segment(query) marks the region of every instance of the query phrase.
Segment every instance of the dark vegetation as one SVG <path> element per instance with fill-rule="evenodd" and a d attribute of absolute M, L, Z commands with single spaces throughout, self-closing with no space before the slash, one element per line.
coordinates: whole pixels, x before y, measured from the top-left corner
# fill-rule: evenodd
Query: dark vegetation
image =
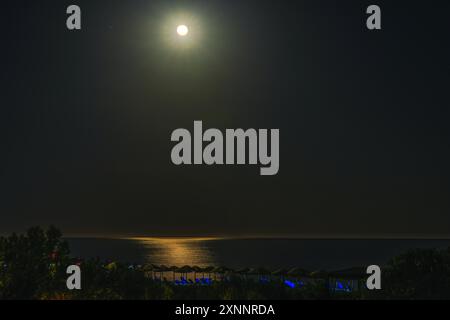
<path fill-rule="evenodd" d="M 330 273 L 321 272 L 319 276 L 301 286 L 291 287 L 282 282 L 288 278 L 293 281 L 300 281 L 301 276 L 277 275 L 261 275 L 265 281 L 251 279 L 236 273 L 218 275 L 222 280 L 207 283 L 191 283 L 177 284 L 170 280 L 154 280 L 155 269 L 148 266 L 132 266 L 114 262 L 103 262 L 99 260 L 82 260 L 71 257 L 67 243 L 62 240 L 60 232 L 51 226 L 47 231 L 37 227 L 29 229 L 25 235 L 13 235 L 6 237 L 0 237 L 0 299 L 243 299 L 248 300 L 259 299 L 450 299 L 450 249 L 420 249 L 412 250 L 391 259 L 387 265 L 382 268 L 382 291 L 369 291 L 364 288 L 364 278 L 359 279 L 359 289 L 351 292 L 336 292 L 330 289 Z M 82 270 L 82 290 L 68 290 L 66 286 L 66 267 L 73 264 L 79 264 Z"/>

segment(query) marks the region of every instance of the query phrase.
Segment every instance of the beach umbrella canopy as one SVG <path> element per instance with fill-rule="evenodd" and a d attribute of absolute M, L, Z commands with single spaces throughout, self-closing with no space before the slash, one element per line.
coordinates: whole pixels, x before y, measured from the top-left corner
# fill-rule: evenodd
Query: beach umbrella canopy
<path fill-rule="evenodd" d="M 186 265 L 178 269 L 178 272 L 181 273 L 189 273 L 193 271 L 193 268 L 190 266 Z"/>
<path fill-rule="evenodd" d="M 202 272 L 209 273 L 213 272 L 214 269 L 216 269 L 212 266 L 206 266 L 208 267 L 204 267 L 202 270 Z"/>
<path fill-rule="evenodd" d="M 226 273 L 232 273 L 235 271 L 231 268 L 227 267 L 222 267 L 225 274 Z"/>
<path fill-rule="evenodd" d="M 193 266 L 192 269 L 194 272 L 198 273 L 203 272 L 203 269 L 201 267 L 197 266 Z"/>
<path fill-rule="evenodd" d="M 244 274 L 249 273 L 247 272 L 251 269 L 247 268 L 241 268 L 243 269 L 239 269 L 235 272 L 239 274 Z"/>
<path fill-rule="evenodd" d="M 254 268 L 250 268 L 249 270 L 248 268 L 247 274 L 251 275 L 256 274 L 257 274 L 256 269 Z"/>
<path fill-rule="evenodd" d="M 154 264 L 146 264 L 143 266 L 143 270 L 147 272 L 153 271 L 157 271 L 159 270 L 159 266 L 158 266 Z"/>
<path fill-rule="evenodd" d="M 221 274 L 225 273 L 231 269 L 221 266 L 217 266 L 219 267 L 215 267 L 212 272 Z"/>
<path fill-rule="evenodd" d="M 288 272 L 288 270 L 283 268 L 275 270 L 272 273 L 272 275 L 280 276 L 281 275 L 286 275 Z"/>
<path fill-rule="evenodd" d="M 153 267 L 149 264 L 145 264 L 143 267 L 143 271 L 148 272 L 153 271 Z"/>
<path fill-rule="evenodd" d="M 325 279 L 326 278 L 329 276 L 329 273 L 323 270 L 316 270 L 318 271 L 314 271 L 310 273 L 310 276 L 313 278 Z"/>
<path fill-rule="evenodd" d="M 155 267 L 153 267 L 152 271 L 156 273 L 158 272 L 162 272 L 161 271 L 159 266 Z"/>
<path fill-rule="evenodd" d="M 160 272 L 171 271 L 169 267 L 165 265 L 160 265 L 158 271 Z"/>
<path fill-rule="evenodd" d="M 367 277 L 366 270 L 364 267 L 355 267 L 351 268 L 340 270 L 330 272 L 329 275 L 337 278 L 350 279 L 360 279 L 365 278 Z"/>
<path fill-rule="evenodd" d="M 176 266 L 172 266 L 170 267 L 169 268 L 171 272 L 172 270 L 173 274 L 173 280 L 175 280 L 175 273 L 178 272 L 179 268 Z"/>
<path fill-rule="evenodd" d="M 270 274 L 270 271 L 264 268 L 260 267 L 258 268 L 250 268 L 247 272 L 247 274 L 254 275 L 265 275 Z"/>
<path fill-rule="evenodd" d="M 297 267 L 290 269 L 287 273 L 287 275 L 292 276 L 306 276 L 308 275 L 308 271 L 299 267 Z"/>

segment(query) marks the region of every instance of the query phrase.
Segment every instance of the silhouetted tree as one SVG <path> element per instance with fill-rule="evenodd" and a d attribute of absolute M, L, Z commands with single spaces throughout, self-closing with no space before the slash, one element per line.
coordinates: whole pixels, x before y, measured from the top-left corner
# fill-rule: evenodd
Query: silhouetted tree
<path fill-rule="evenodd" d="M 385 269 L 383 280 L 384 287 L 383 291 L 386 298 L 395 299 L 450 299 L 450 248 L 445 250 L 435 249 L 419 249 L 411 250 L 405 253 L 392 258 Z"/>
<path fill-rule="evenodd" d="M 53 292 L 60 290 L 65 286 L 65 271 L 69 261 L 69 251 L 67 243 L 61 239 L 61 232 L 55 228 L 51 227 L 45 231 L 37 226 L 28 230 L 25 234 L 21 235 L 13 234 L 8 237 L 0 237 L 0 299 L 33 299 L 40 298 L 44 293 Z"/>

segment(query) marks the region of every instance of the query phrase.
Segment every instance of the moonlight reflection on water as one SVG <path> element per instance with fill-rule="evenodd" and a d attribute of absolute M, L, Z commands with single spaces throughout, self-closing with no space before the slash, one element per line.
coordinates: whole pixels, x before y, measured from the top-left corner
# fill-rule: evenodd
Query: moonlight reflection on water
<path fill-rule="evenodd" d="M 133 238 L 141 243 L 141 245 L 149 249 L 148 254 L 146 258 L 148 263 L 158 262 L 158 264 L 181 266 L 188 265 L 195 265 L 203 267 L 217 264 L 216 263 L 213 253 L 207 243 L 218 239 L 214 238 L 189 238 L 185 239 L 181 238 Z"/>
<path fill-rule="evenodd" d="M 149 263 L 157 265 L 178 266 L 190 265 L 207 266 L 224 266 L 237 269 L 247 267 L 251 268 L 264 267 L 269 269 L 290 268 L 298 266 L 308 270 L 335 270 L 347 268 L 354 266 L 367 266 L 373 264 L 382 265 L 394 256 L 415 248 L 446 248 L 450 246 L 450 240 L 443 240 L 361 239 L 331 239 L 327 240 L 311 239 L 244 239 L 222 238 L 166 238 L 142 237 L 138 238 L 68 238 L 72 256 L 86 258 L 97 258 L 107 261 L 117 261 L 127 263 Z"/>

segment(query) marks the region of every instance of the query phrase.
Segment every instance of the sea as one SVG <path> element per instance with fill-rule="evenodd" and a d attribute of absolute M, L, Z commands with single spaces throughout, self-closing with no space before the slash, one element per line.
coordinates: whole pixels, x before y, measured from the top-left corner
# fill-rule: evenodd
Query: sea
<path fill-rule="evenodd" d="M 250 268 L 263 267 L 273 269 L 299 267 L 309 270 L 336 270 L 360 266 L 366 266 L 374 264 L 384 265 L 394 256 L 416 248 L 450 248 L 450 240 L 376 239 L 243 239 L 205 238 L 128 238 L 124 239 L 94 238 L 67 238 L 71 251 L 71 256 L 83 258 L 98 258 L 105 261 L 115 261 L 133 264 L 141 264 L 150 263 L 158 265 L 175 266 L 194 265 L 202 267 L 209 266 L 224 266 L 232 268 Z"/>

